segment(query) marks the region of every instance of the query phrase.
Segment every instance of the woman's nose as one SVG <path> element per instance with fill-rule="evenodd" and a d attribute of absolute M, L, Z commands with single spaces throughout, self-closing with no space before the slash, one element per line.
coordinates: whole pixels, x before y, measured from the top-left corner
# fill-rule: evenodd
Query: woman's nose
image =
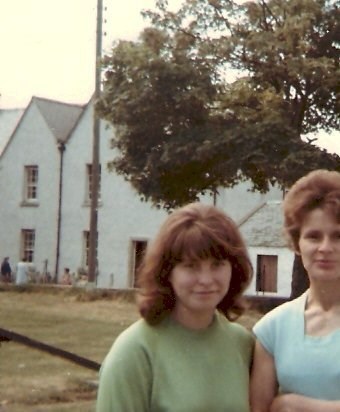
<path fill-rule="evenodd" d="M 319 250 L 323 251 L 327 251 L 332 250 L 333 246 L 332 239 L 330 237 L 326 236 L 322 239 L 322 240 L 319 246 Z"/>
<path fill-rule="evenodd" d="M 209 284 L 212 280 L 212 274 L 211 274 L 209 269 L 207 268 L 201 268 L 198 273 L 198 279 L 200 283 L 205 284 Z"/>

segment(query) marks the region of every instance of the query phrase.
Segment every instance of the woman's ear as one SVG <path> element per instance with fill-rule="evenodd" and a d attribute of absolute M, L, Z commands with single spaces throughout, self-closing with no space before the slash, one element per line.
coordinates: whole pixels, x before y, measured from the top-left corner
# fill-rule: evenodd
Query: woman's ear
<path fill-rule="evenodd" d="M 299 239 L 293 241 L 293 246 L 294 252 L 295 254 L 300 256 L 301 254 L 299 246 Z"/>

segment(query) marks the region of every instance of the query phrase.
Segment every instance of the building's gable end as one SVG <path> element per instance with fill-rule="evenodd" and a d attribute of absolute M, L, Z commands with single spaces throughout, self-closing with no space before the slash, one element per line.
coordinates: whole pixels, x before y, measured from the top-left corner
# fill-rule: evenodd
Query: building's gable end
<path fill-rule="evenodd" d="M 9 140 L 16 128 L 24 112 L 24 109 L 5 109 L 0 111 L 0 155 L 6 146 Z"/>
<path fill-rule="evenodd" d="M 46 99 L 35 97 L 33 99 L 39 110 L 45 120 L 47 125 L 58 142 L 66 142 L 77 123 L 82 113 L 83 113 L 84 107 L 79 105 L 74 105 Z"/>
<path fill-rule="evenodd" d="M 7 150 L 15 136 L 22 123 L 24 122 L 28 112 L 33 103 L 33 99 L 32 98 L 28 105 L 24 110 L 20 118 L 11 134 L 3 148 L 3 149 L 0 155 L 0 160 L 3 158 Z"/>
<path fill-rule="evenodd" d="M 279 247 L 286 247 L 286 242 L 283 235 L 283 225 L 282 202 L 278 201 L 268 201 L 260 207 L 242 222 L 239 227 L 243 236 L 246 241 L 248 246 Z"/>

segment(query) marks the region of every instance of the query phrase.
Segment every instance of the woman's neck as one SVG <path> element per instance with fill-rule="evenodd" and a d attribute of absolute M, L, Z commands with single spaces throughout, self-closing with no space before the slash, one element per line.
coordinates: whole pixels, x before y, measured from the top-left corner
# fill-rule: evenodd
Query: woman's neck
<path fill-rule="evenodd" d="M 210 313 L 205 312 L 203 313 L 193 313 L 185 309 L 179 310 L 175 307 L 171 315 L 173 319 L 183 326 L 189 329 L 198 330 L 206 329 L 212 323 L 214 316 L 214 312 Z"/>
<path fill-rule="evenodd" d="M 305 332 L 307 335 L 320 337 L 329 335 L 335 331 L 340 329 L 340 291 L 339 287 L 334 289 L 327 287 L 323 288 L 320 286 L 317 288 L 310 287 L 304 315 L 305 321 Z"/>
<path fill-rule="evenodd" d="M 325 311 L 330 310 L 334 308 L 340 307 L 340 280 L 335 282 L 329 282 L 325 283 L 323 282 L 320 284 L 311 283 L 310 288 L 308 294 L 308 301 L 307 303 L 308 307 L 312 306 L 319 307 Z"/>

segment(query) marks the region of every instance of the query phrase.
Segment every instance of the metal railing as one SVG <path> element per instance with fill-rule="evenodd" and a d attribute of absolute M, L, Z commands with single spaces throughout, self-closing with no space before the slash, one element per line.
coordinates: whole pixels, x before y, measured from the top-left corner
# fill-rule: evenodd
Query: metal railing
<path fill-rule="evenodd" d="M 76 354 L 53 346 L 39 341 L 6 329 L 0 328 L 0 342 L 7 342 L 11 341 L 19 343 L 38 350 L 46 352 L 52 355 L 61 357 L 79 365 L 96 371 L 99 371 L 101 365 L 96 362 L 80 356 Z"/>

